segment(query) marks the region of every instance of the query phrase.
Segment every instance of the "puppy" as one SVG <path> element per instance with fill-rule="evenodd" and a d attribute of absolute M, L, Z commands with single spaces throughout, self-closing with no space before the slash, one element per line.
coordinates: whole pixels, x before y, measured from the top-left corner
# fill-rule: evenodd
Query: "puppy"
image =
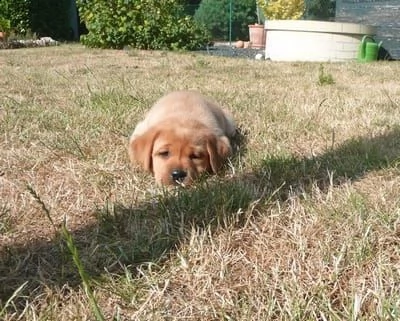
<path fill-rule="evenodd" d="M 236 133 L 236 125 L 230 113 L 222 109 L 214 102 L 195 91 L 177 91 L 168 94 L 157 101 L 148 112 L 143 120 L 138 123 L 130 138 L 128 149 L 130 160 L 141 165 L 144 170 L 152 173 L 157 183 L 164 185 L 189 185 L 202 173 L 216 174 L 232 151 L 230 140 Z"/>

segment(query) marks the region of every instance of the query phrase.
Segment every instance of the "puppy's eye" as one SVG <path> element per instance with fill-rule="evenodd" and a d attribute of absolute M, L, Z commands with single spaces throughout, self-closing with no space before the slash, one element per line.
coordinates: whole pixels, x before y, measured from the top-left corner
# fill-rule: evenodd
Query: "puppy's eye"
<path fill-rule="evenodd" d="M 167 158 L 171 155 L 170 154 L 168 150 L 164 151 L 162 151 L 158 152 L 158 155 L 163 158 Z"/>
<path fill-rule="evenodd" d="M 192 160 L 201 159 L 202 157 L 202 155 L 198 153 L 193 153 L 189 155 L 189 158 Z"/>

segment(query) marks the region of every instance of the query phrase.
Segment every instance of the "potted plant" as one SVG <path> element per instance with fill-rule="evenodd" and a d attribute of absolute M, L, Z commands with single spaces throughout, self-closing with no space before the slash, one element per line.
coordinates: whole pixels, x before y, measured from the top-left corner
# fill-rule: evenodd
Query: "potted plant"
<path fill-rule="evenodd" d="M 249 28 L 249 36 L 250 46 L 253 48 L 260 49 L 265 47 L 265 42 L 266 38 L 264 25 L 263 22 L 263 17 L 259 6 L 257 4 L 256 8 L 257 18 L 257 23 L 248 26 Z"/>

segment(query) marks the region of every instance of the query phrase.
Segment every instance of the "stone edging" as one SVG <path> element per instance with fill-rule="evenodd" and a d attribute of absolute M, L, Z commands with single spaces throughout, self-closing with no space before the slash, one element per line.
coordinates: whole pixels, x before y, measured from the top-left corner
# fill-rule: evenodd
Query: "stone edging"
<path fill-rule="evenodd" d="M 38 39 L 20 40 L 9 40 L 1 42 L 0 43 L 0 49 L 10 49 L 25 48 L 40 47 L 55 46 L 59 45 L 59 42 L 55 40 L 50 37 L 42 37 Z"/>

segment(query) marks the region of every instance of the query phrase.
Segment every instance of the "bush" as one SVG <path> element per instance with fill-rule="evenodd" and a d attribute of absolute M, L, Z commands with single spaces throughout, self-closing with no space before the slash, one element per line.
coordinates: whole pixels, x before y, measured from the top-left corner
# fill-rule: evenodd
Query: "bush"
<path fill-rule="evenodd" d="M 200 6 L 201 0 L 187 0 L 183 1 L 184 8 L 184 12 L 188 15 L 193 16 L 195 12 L 198 8 Z"/>
<path fill-rule="evenodd" d="M 305 5 L 304 0 L 257 0 L 258 5 L 266 18 L 272 20 L 279 19 L 284 20 L 295 19 L 299 19 L 303 16 L 305 9 Z"/>
<path fill-rule="evenodd" d="M 306 0 L 306 11 L 305 15 L 306 19 L 315 20 L 331 20 L 335 17 L 336 7 L 336 0 Z"/>
<path fill-rule="evenodd" d="M 203 0 L 195 14 L 195 20 L 204 25 L 211 34 L 213 39 L 224 40 L 229 40 L 229 17 L 230 11 L 229 4 L 229 0 Z M 232 2 L 232 39 L 248 39 L 249 35 L 248 25 L 257 22 L 256 0 L 237 0 Z"/>
<path fill-rule="evenodd" d="M 30 29 L 40 36 L 49 36 L 56 39 L 71 40 L 73 35 L 69 20 L 70 0 L 30 0 Z"/>
<path fill-rule="evenodd" d="M 28 29 L 30 29 L 30 0 L 0 0 L 1 5 L 0 10 L 5 17 L 10 21 L 10 28 L 12 28 L 15 33 L 21 34 L 25 34 Z"/>
<path fill-rule="evenodd" d="M 0 13 L 10 21 L 11 29 L 17 34 L 24 35 L 31 31 L 38 34 L 40 36 L 49 36 L 54 38 L 67 40 L 71 38 L 71 29 L 69 25 L 69 20 L 70 0 L 0 0 Z"/>
<path fill-rule="evenodd" d="M 184 8 L 180 4 L 178 0 L 77 0 L 77 4 L 81 19 L 85 22 L 88 34 L 81 37 L 82 43 L 90 47 L 111 48 L 120 49 L 127 45 L 140 49 L 160 49 L 164 50 L 175 49 L 193 50 L 202 47 L 208 42 L 209 38 L 205 29 L 195 23 L 191 17 L 184 14 Z"/>
<path fill-rule="evenodd" d="M 0 17 L 0 32 L 8 32 L 10 29 L 10 20 L 7 19 L 1 16 Z"/>

